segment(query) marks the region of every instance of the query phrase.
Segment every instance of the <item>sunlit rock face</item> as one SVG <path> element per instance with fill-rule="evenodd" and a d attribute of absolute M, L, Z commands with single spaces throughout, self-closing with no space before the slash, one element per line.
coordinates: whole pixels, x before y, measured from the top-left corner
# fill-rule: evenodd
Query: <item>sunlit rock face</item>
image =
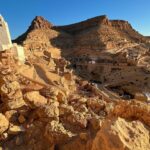
<path fill-rule="evenodd" d="M 9 29 L 7 23 L 7 21 L 6 23 L 4 19 L 1 15 L 0 18 L 0 51 L 4 51 L 5 49 L 9 49 L 12 45 L 10 34 Z"/>

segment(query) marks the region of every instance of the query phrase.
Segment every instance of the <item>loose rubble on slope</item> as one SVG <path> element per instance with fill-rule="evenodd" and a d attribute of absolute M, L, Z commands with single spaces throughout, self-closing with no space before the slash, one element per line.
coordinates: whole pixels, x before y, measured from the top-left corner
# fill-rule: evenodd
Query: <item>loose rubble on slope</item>
<path fill-rule="evenodd" d="M 111 150 L 150 150 L 150 107 L 147 100 L 137 100 L 136 98 L 127 100 L 106 89 L 100 85 L 94 84 L 91 81 L 79 76 L 71 66 L 72 61 L 69 61 L 61 56 L 60 49 L 56 47 L 54 48 L 48 44 L 38 48 L 37 45 L 31 42 L 32 43 L 24 43 L 26 62 L 23 64 L 13 57 L 10 49 L 0 52 L 0 91 L 1 95 L 0 100 L 0 148 L 6 150 L 58 150 Z M 47 30 L 50 34 L 52 25 L 46 25 L 44 21 L 38 18 L 37 22 L 33 21 L 34 25 L 29 31 L 31 31 L 33 35 L 44 32 Z M 32 36 L 25 42 L 34 40 Z M 137 93 L 137 97 L 143 97 L 144 97 Z M 65 39 L 69 36 L 66 32 Z M 124 89 L 127 87 L 124 84 Z M 58 33 L 58 31 L 54 31 L 53 32 Z"/>

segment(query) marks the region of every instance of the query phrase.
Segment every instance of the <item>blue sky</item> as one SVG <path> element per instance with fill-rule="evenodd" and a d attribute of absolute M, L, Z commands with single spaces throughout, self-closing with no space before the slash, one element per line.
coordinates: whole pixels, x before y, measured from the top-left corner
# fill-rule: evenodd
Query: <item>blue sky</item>
<path fill-rule="evenodd" d="M 13 38 L 17 37 L 17 36 L 26 31 L 31 22 L 34 17 L 39 15 L 44 17 L 54 24 L 57 25 L 62 25 L 69 24 L 84 20 L 93 17 L 106 14 L 110 19 L 119 19 L 128 20 L 136 30 L 145 35 L 150 35 L 150 0 L 0 0 L 0 12 L 5 18 L 9 25 L 11 34 Z"/>

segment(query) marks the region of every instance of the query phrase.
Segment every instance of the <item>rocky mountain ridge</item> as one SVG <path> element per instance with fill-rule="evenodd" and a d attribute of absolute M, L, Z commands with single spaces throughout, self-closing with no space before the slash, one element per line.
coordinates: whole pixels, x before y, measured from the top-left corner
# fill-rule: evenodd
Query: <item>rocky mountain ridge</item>
<path fill-rule="evenodd" d="M 77 46 L 76 45 L 82 46 L 81 42 L 84 40 L 85 42 L 84 46 L 88 47 L 93 44 L 92 42 L 93 38 L 97 43 L 95 47 L 97 47 L 107 49 L 107 44 L 109 49 L 109 47 L 115 47 L 115 44 L 118 44 L 119 42 L 123 42 L 122 43 L 126 41 L 131 42 L 145 42 L 146 38 L 133 29 L 131 25 L 126 21 L 120 20 L 110 20 L 105 16 L 97 16 L 99 17 L 92 18 L 82 22 L 76 23 L 71 25 L 61 26 L 55 26 L 50 23 L 42 17 L 36 17 L 32 22 L 28 30 L 22 35 L 17 39 L 15 41 L 19 43 L 20 43 L 27 40 L 30 33 L 31 32 L 37 29 L 46 30 L 57 31 L 61 33 L 59 34 L 68 34 L 71 36 L 73 36 L 72 43 L 74 43 L 74 45 L 72 45 L 72 48 Z M 95 37 L 88 39 L 87 40 L 88 35 L 90 38 L 90 35 L 95 35 Z M 84 35 L 86 36 L 84 39 Z M 56 36 L 52 37 L 55 38 L 55 37 Z M 83 36 L 82 37 L 82 38 L 79 37 Z"/>

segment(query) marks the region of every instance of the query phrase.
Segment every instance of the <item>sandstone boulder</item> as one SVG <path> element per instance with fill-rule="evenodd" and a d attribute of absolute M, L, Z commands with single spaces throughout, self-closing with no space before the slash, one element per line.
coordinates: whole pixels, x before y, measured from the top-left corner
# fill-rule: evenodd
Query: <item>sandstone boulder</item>
<path fill-rule="evenodd" d="M 45 105 L 40 108 L 39 109 L 37 112 L 38 116 L 44 118 L 57 118 L 59 115 L 59 110 L 58 106 L 59 108 L 59 104 L 56 100 L 55 102 L 53 102 L 49 104 Z"/>
<path fill-rule="evenodd" d="M 63 115 L 61 116 L 65 115 L 72 114 L 74 111 L 73 107 L 65 104 L 62 104 L 59 106 L 60 116 Z"/>
<path fill-rule="evenodd" d="M 87 126 L 87 119 L 83 114 L 78 112 L 74 112 L 74 113 L 68 116 L 67 119 L 68 122 L 73 125 L 78 126 L 82 128 L 86 128 Z"/>
<path fill-rule="evenodd" d="M 110 150 L 108 149 L 115 150 L 126 150 L 124 149 L 133 150 L 149 150 L 150 148 L 150 144 L 149 139 L 150 141 L 150 135 L 149 131 L 144 125 L 144 124 L 139 121 L 127 121 L 121 118 L 116 118 L 118 119 L 107 120 L 103 125 L 101 129 L 97 134 L 93 142 L 92 146 L 92 150 Z"/>
<path fill-rule="evenodd" d="M 9 100 L 6 104 L 6 107 L 7 105 L 8 109 L 13 110 L 14 109 L 18 109 L 24 106 L 26 106 L 26 101 L 25 103 L 24 99 L 20 98 L 16 98 L 16 99 Z"/>
<path fill-rule="evenodd" d="M 5 114 L 6 118 L 10 121 L 8 122 L 17 122 L 18 114 L 19 113 L 15 110 L 9 110 L 11 111 L 6 111 Z"/>
<path fill-rule="evenodd" d="M 103 100 L 99 99 L 88 99 L 87 104 L 94 112 L 98 112 L 104 109 L 105 107 L 105 102 Z"/>
<path fill-rule="evenodd" d="M 17 81 L 13 81 L 13 82 L 3 84 L 1 87 L 1 91 L 5 94 L 10 94 L 10 93 L 15 91 L 19 89 L 20 89 L 20 85 Z"/>
<path fill-rule="evenodd" d="M 66 101 L 66 97 L 64 93 L 62 92 L 58 92 L 57 97 L 58 102 L 63 103 L 67 102 Z"/>
<path fill-rule="evenodd" d="M 7 130 L 9 125 L 9 122 L 6 118 L 1 112 L 0 114 L 0 134 L 1 134 Z"/>
<path fill-rule="evenodd" d="M 46 127 L 45 133 L 45 137 L 49 140 L 49 142 L 53 144 L 56 143 L 56 144 L 61 143 L 65 141 L 74 136 L 75 135 L 71 132 L 65 129 L 62 124 L 57 121 L 51 121 L 53 122 L 49 122 Z"/>
<path fill-rule="evenodd" d="M 24 98 L 26 102 L 30 107 L 34 109 L 34 108 L 39 107 L 43 105 L 47 104 L 47 99 L 44 97 L 40 95 L 38 91 L 31 91 L 33 92 L 29 92 L 24 95 Z"/>

